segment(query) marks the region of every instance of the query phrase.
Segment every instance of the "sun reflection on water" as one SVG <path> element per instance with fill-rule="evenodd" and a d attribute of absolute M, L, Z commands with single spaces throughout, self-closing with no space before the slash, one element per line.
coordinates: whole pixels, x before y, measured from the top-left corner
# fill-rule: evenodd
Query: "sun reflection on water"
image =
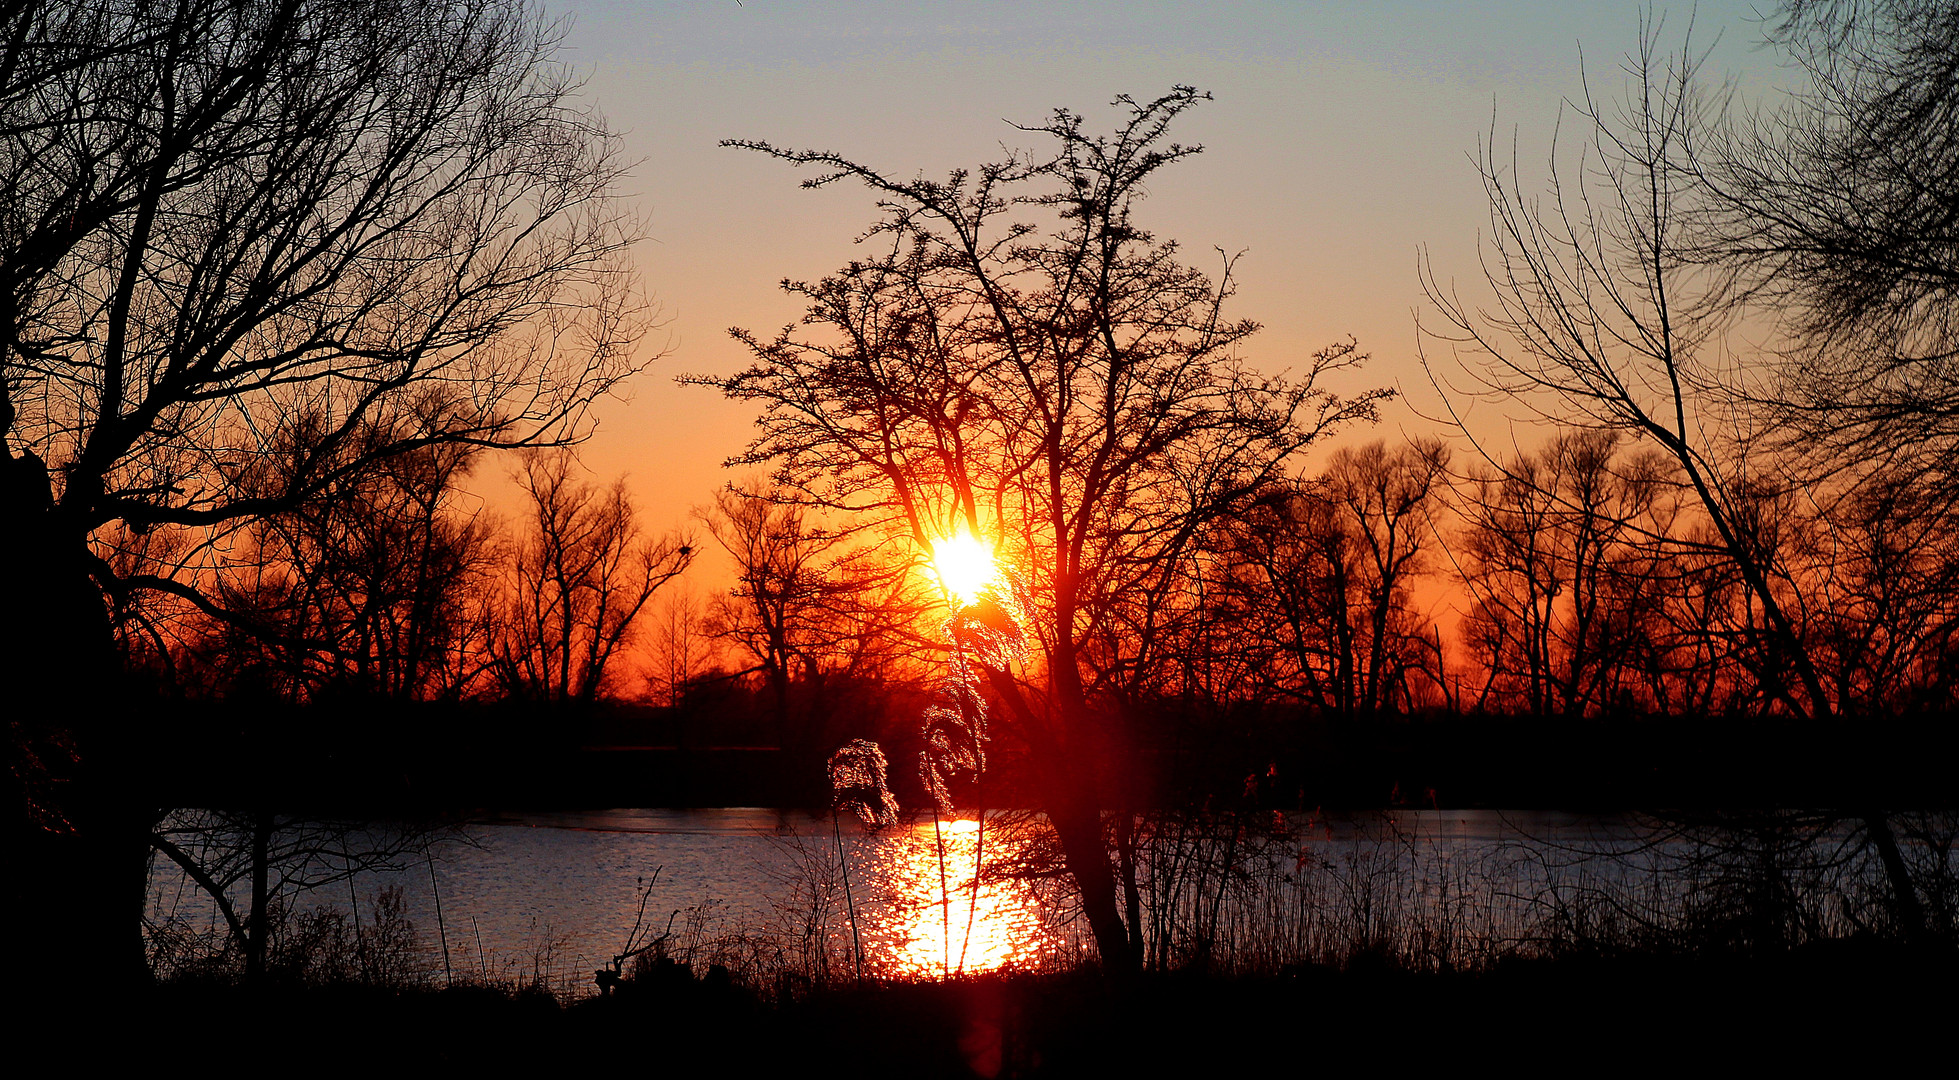
<path fill-rule="evenodd" d="M 1039 899 L 1028 883 L 982 873 L 975 904 L 974 882 L 975 854 L 982 844 L 979 822 L 971 820 L 939 821 L 937 836 L 930 821 L 887 832 L 869 869 L 874 884 L 889 900 L 888 907 L 872 920 L 875 949 L 867 943 L 867 955 L 887 977 L 929 978 L 1036 966 L 1062 948 L 1061 936 L 1043 918 Z M 990 867 L 1011 839 L 989 825 L 984 838 L 986 862 Z"/>

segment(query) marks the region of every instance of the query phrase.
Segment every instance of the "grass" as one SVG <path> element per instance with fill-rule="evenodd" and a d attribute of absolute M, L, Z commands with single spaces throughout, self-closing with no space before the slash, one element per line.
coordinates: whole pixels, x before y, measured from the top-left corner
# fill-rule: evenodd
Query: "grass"
<path fill-rule="evenodd" d="M 256 1060 L 335 1071 L 508 1073 L 517 1069 L 711 1072 L 723 1076 L 1200 1076 L 1260 1070 L 1274 1075 L 1492 1064 L 1536 1072 L 1555 1068 L 1610 1072 L 1801 1064 L 1808 1071 L 1838 1055 L 1869 1069 L 1919 1050 L 1950 1060 L 1939 1034 L 1958 1002 L 1959 966 L 1950 952 L 1928 954 L 1869 940 L 1799 947 L 1773 958 L 1634 956 L 1507 960 L 1477 972 L 1416 971 L 1390 964 L 1304 965 L 1270 976 L 1168 973 L 1113 983 L 1089 971 L 819 987 L 790 997 L 761 993 L 713 970 L 646 967 L 615 996 L 564 1003 L 535 989 L 292 984 L 259 991 L 212 981 L 177 980 L 121 1002 L 64 1003 L 70 1017 L 149 1039 L 119 1039 L 151 1060 L 192 1048 L 215 1059 Z M 97 1060 L 118 1042 L 96 1038 L 73 1061 Z"/>

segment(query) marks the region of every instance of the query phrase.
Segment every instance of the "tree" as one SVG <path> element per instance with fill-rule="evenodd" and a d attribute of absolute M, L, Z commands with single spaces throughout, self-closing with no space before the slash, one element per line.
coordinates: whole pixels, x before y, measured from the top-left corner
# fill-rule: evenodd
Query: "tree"
<path fill-rule="evenodd" d="M 759 482 L 718 492 L 713 507 L 701 515 L 710 532 L 735 562 L 736 584 L 714 605 L 713 631 L 752 659 L 766 681 L 778 745 L 793 752 L 794 761 L 808 757 L 814 741 L 824 737 L 830 703 L 825 696 L 827 677 L 869 667 L 887 668 L 900 639 L 912 637 L 909 626 L 920 608 L 904 567 L 881 566 L 847 533 L 820 528 L 792 498 Z M 801 709 L 792 709 L 791 694 L 799 676 L 808 698 Z"/>
<path fill-rule="evenodd" d="M 1548 201 L 1526 195 L 1513 165 L 1505 169 L 1487 144 L 1480 165 L 1492 215 L 1491 252 L 1483 267 L 1497 305 L 1494 309 L 1473 309 L 1426 270 L 1425 289 L 1447 328 L 1424 327 L 1430 336 L 1478 359 L 1463 365 L 1475 383 L 1468 391 L 1542 410 L 1550 422 L 1630 434 L 1670 458 L 1712 529 L 1711 548 L 1733 562 L 1765 621 L 1756 643 L 1770 664 L 1797 671 L 1777 695 L 1798 716 L 1829 708 L 1820 683 L 1797 645 L 1796 624 L 1782 603 L 1787 572 L 1755 526 L 1750 495 L 1761 486 L 1732 465 L 1755 447 L 1720 439 L 1729 403 L 1714 346 L 1728 323 L 1722 295 L 1693 270 L 1685 202 L 1696 184 L 1688 150 L 1709 119 L 1694 81 L 1699 61 L 1687 50 L 1664 60 L 1657 53 L 1657 26 L 1642 32 L 1640 53 L 1628 67 L 1636 78 L 1618 124 L 1588 97 L 1584 113 L 1593 135 L 1580 151 L 1575 175 L 1554 144 Z M 1424 362 L 1443 386 L 1434 357 L 1424 352 Z"/>
<path fill-rule="evenodd" d="M 714 605 L 714 633 L 734 643 L 764 675 L 773 709 L 778 745 L 791 745 L 789 694 L 798 661 L 807 670 L 813 663 L 814 638 L 823 622 L 821 610 L 831 585 L 828 565 L 842 539 L 806 526 L 804 513 L 760 486 L 742 490 L 730 489 L 717 493 L 712 509 L 702 515 L 710 533 L 735 562 L 737 584 Z"/>
<path fill-rule="evenodd" d="M 1272 661 L 1263 665 L 1263 678 L 1274 691 L 1336 715 L 1347 715 L 1337 686 L 1338 658 L 1353 655 L 1341 635 L 1348 629 L 1347 604 L 1352 592 L 1349 539 L 1332 506 L 1308 481 L 1286 481 L 1259 495 L 1236 520 L 1221 524 L 1218 547 L 1223 551 L 1217 596 L 1227 624 L 1238 624 L 1245 638 L 1261 642 L 1271 651 Z"/>
<path fill-rule="evenodd" d="M 706 671 L 713 658 L 712 640 L 707 631 L 705 604 L 692 590 L 684 588 L 670 592 L 655 608 L 653 659 L 647 674 L 647 688 L 656 702 L 672 708 L 682 708 L 692 683 Z"/>
<path fill-rule="evenodd" d="M 1465 502 L 1463 579 L 1474 603 L 1469 625 L 1483 648 L 1489 686 L 1531 715 L 1574 718 L 1624 703 L 1636 685 L 1635 664 L 1651 654 L 1673 506 L 1665 500 L 1671 477 L 1657 454 L 1620 455 L 1615 432 L 1582 428 L 1557 435 L 1539 450 L 1477 477 Z"/>
<path fill-rule="evenodd" d="M 729 377 L 692 378 L 762 408 L 759 435 L 734 463 L 773 463 L 775 482 L 801 502 L 848 516 L 854 526 L 924 553 L 960 533 L 989 538 L 1020 585 L 1033 657 L 1018 673 L 989 666 L 984 678 L 1029 752 L 1037 786 L 1106 966 L 1129 971 L 1141 961 L 1133 846 L 1123 843 L 1125 814 L 1115 814 L 1116 866 L 1104 841 L 1102 810 L 1122 808 L 1128 774 L 1113 690 L 1134 668 L 1123 655 L 1089 659 L 1087 645 L 1118 587 L 1150 590 L 1208 525 L 1273 480 L 1294 453 L 1343 424 L 1370 417 L 1384 390 L 1341 400 L 1318 381 L 1363 359 L 1351 342 L 1309 356 L 1297 380 L 1255 374 L 1238 353 L 1257 325 L 1222 313 L 1233 290 L 1230 258 L 1218 280 L 1182 263 L 1176 243 L 1156 240 L 1132 214 L 1149 178 L 1200 149 L 1167 141 L 1169 125 L 1206 96 L 1184 86 L 1154 100 L 1115 99 L 1123 117 L 1114 135 L 1093 135 L 1066 109 L 1027 131 L 1053 139 L 1051 155 L 1023 152 L 940 181 L 897 178 L 834 153 L 780 149 L 758 141 L 729 143 L 820 171 L 805 187 L 856 179 L 875 193 L 885 214 L 866 234 L 879 250 L 825 279 L 783 285 L 809 304 L 802 325 L 767 339 L 736 331 L 755 356 L 752 366 Z"/>
<path fill-rule="evenodd" d="M 55 971 L 134 972 L 135 914 L 149 812 L 132 803 L 141 789 L 139 716 L 115 697 L 113 611 L 134 591 L 168 592 L 223 620 L 210 572 L 239 528 L 314 503 L 399 457 L 437 446 L 505 447 L 566 442 L 584 433 L 587 405 L 632 371 L 641 319 L 624 253 L 633 231 L 611 194 L 620 169 L 602 121 L 573 104 L 574 85 L 553 60 L 556 33 L 518 0 L 307 0 L 10 4 L 0 86 L 0 424 L 4 562 L 15 574 L 13 608 L 44 614 L 7 620 L 4 677 L 23 715 L 14 745 L 53 741 L 74 753 L 15 755 L 20 801 L 33 814 L 49 767 L 73 772 L 59 807 L 72 830 L 31 841 L 50 859 L 22 922 L 53 921 L 67 954 L 46 958 Z M 174 535 L 182 572 L 119 574 L 115 538 Z M 64 735 L 51 718 L 76 717 Z"/>
<path fill-rule="evenodd" d="M 1320 478 L 1272 485 L 1227 529 L 1232 588 L 1241 609 L 1287 660 L 1284 689 L 1327 714 L 1346 720 L 1375 715 L 1407 703 L 1409 674 L 1425 666 L 1426 629 L 1412 625 L 1408 592 L 1409 580 L 1425 570 L 1424 556 L 1434 535 L 1431 515 L 1447 487 L 1448 448 L 1438 439 L 1419 439 L 1390 450 L 1385 440 L 1335 451 Z"/>
<path fill-rule="evenodd" d="M 1959 357 L 1959 10 L 1943 0 L 1786 0 L 1767 37 L 1803 75 L 1806 84 L 1777 105 L 1738 115 L 1711 133 L 1696 157 L 1700 222 L 1693 257 L 1730 275 L 1741 299 L 1780 307 L 1793 333 L 1777 383 L 1765 392 L 1793 442 L 1829 446 L 1823 465 L 1882 460 L 1936 482 L 1947 499 L 1959 488 L 1959 431 L 1952 422 L 1959 393 L 1952 362 Z"/>
<path fill-rule="evenodd" d="M 1430 514 L 1446 489 L 1449 452 L 1442 440 L 1424 437 L 1390 451 L 1383 441 L 1337 451 L 1327 465 L 1322 495 L 1332 506 L 1339 535 L 1337 555 L 1349 564 L 1338 572 L 1341 594 L 1329 597 L 1334 609 L 1334 639 L 1339 643 L 1334 698 L 1342 715 L 1367 714 L 1391 708 L 1395 693 L 1406 694 L 1406 675 L 1420 663 L 1408 642 L 1420 640 L 1420 630 L 1406 625 L 1408 580 L 1425 570 L 1423 556 L 1434 533 Z"/>
<path fill-rule="evenodd" d="M 407 701 L 456 700 L 474 688 L 483 663 L 485 619 L 498 544 L 486 517 L 456 510 L 457 485 L 474 460 L 471 448 L 447 444 L 400 455 L 338 485 L 332 495 L 245 525 L 207 590 L 224 618 L 198 617 L 207 630 L 203 648 L 219 693 L 235 692 L 248 682 L 277 700 L 308 703 L 327 698 Z"/>
<path fill-rule="evenodd" d="M 646 541 L 622 478 L 606 489 L 580 484 L 572 476 L 577 461 L 569 450 L 525 451 L 520 476 L 528 511 L 510 561 L 502 616 L 491 643 L 493 673 L 508 694 L 520 700 L 588 709 L 605 689 L 613 660 L 630 639 L 637 621 L 656 591 L 691 565 L 695 549 L 678 536 Z"/>
<path fill-rule="evenodd" d="M 1959 356 L 1959 9 L 1932 0 L 1784 0 L 1768 41 L 1793 61 L 1805 84 L 1774 106 L 1727 116 L 1698 156 L 1698 260 L 1726 275 L 1734 304 L 1775 309 L 1791 330 L 1773 381 L 1758 392 L 1758 408 L 1814 508 L 1801 513 L 1812 522 L 1799 552 L 1813 594 L 1810 642 L 1840 713 L 1867 712 L 1879 699 L 1895 702 L 1943 681 L 1926 663 L 1943 650 L 1947 520 L 1959 495 L 1959 432 L 1951 423 L 1959 392 L 1952 365 Z"/>
<path fill-rule="evenodd" d="M 1799 517 L 1791 531 L 1792 556 L 1804 586 L 1806 645 L 1816 657 L 1841 715 L 1861 717 L 1944 715 L 1948 710 L 1957 670 L 1952 667 L 1954 635 L 1959 629 L 1959 547 L 1955 546 L 1953 512 L 1942 495 L 1913 474 L 1881 473 L 1863 479 L 1851 495 Z"/>
<path fill-rule="evenodd" d="M 1723 562 L 1740 581 L 1744 614 L 1736 626 L 1761 691 L 1795 719 L 1812 723 L 1839 719 L 1843 711 L 1802 623 L 1806 584 L 1785 544 L 1792 491 L 1783 480 L 1807 471 L 1760 440 L 1729 434 L 1750 432 L 1747 385 L 1722 360 L 1734 311 L 1729 291 L 1697 263 L 1694 201 L 1702 191 L 1695 149 L 1710 126 L 1710 103 L 1696 85 L 1700 56 L 1685 41 L 1677 55 L 1661 56 L 1658 25 L 1649 23 L 1629 64 L 1629 92 L 1614 116 L 1587 96 L 1582 114 L 1590 129 L 1574 173 L 1553 144 L 1548 197 L 1527 196 L 1514 167 L 1504 168 L 1486 144 L 1480 165 L 1491 212 L 1493 252 L 1483 262 L 1495 307 L 1472 308 L 1425 268 L 1424 287 L 1447 327 L 1430 335 L 1454 346 L 1475 392 L 1536 408 L 1553 422 L 1628 434 L 1667 457 L 1706 531 L 1681 530 L 1681 551 Z M 1885 809 L 1866 806 L 1856 811 L 1890 879 L 1898 921 L 1909 938 L 1922 933 L 1925 917 Z M 1813 487 L 1801 496 L 1819 502 L 1831 494 Z"/>

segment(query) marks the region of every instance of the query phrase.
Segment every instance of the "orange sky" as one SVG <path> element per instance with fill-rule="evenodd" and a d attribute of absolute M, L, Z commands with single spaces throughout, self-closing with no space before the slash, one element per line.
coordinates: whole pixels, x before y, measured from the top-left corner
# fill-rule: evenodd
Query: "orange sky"
<path fill-rule="evenodd" d="M 1436 407 L 1416 357 L 1417 253 L 1426 245 L 1441 276 L 1477 284 L 1476 241 L 1487 215 L 1472 156 L 1493 123 L 1506 143 L 1515 128 L 1526 171 L 1542 161 L 1561 99 L 1581 94 L 1581 51 L 1595 88 L 1618 89 L 1622 57 L 1638 40 L 1638 10 L 1627 3 L 1504 3 L 1494 15 L 1471 3 L 1309 4 L 786 3 L 764 0 L 664 3 L 551 1 L 547 9 L 571 16 L 564 57 L 586 76 L 586 94 L 624 135 L 625 154 L 638 162 L 628 186 L 649 238 L 637 249 L 645 284 L 664 313 L 666 355 L 632 384 L 629 401 L 605 403 L 584 460 L 604 479 L 625 472 L 650 528 L 677 526 L 731 476 L 719 463 L 744 445 L 751 414 L 706 389 L 673 385 L 678 372 L 730 373 L 746 356 L 725 332 L 736 325 L 769 334 L 800 313 L 775 282 L 823 275 L 854 256 L 853 238 L 877 213 L 864 191 L 845 185 L 803 192 L 795 169 L 715 143 L 730 136 L 839 151 L 893 172 L 934 174 L 997 157 L 1001 142 L 1025 143 L 1005 121 L 1036 122 L 1062 104 L 1105 124 L 1114 93 L 1151 97 L 1184 82 L 1217 96 L 1181 121 L 1176 138 L 1205 145 L 1204 153 L 1161 174 L 1142 220 L 1204 265 L 1215 247 L 1244 252 L 1235 313 L 1266 325 L 1246 352 L 1257 366 L 1282 370 L 1324 343 L 1352 334 L 1375 358 L 1358 384 L 1399 386 L 1408 396 L 1368 438 L 1428 428 L 1412 409 Z M 1694 41 L 1716 44 L 1708 69 L 1760 94 L 1783 74 L 1761 48 L 1750 0 L 1662 5 L 1671 41 L 1695 17 Z M 726 572 L 710 560 L 690 575 L 698 588 L 716 588 Z M 497 477 L 486 474 L 480 484 L 496 502 Z"/>

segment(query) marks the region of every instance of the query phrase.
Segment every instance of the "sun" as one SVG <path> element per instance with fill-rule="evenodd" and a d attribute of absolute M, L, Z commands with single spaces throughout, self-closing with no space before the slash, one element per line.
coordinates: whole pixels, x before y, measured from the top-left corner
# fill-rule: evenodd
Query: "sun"
<path fill-rule="evenodd" d="M 992 548 L 986 541 L 962 530 L 959 534 L 936 541 L 932 546 L 932 565 L 934 574 L 947 593 L 954 597 L 962 608 L 974 604 L 997 578 Z"/>

